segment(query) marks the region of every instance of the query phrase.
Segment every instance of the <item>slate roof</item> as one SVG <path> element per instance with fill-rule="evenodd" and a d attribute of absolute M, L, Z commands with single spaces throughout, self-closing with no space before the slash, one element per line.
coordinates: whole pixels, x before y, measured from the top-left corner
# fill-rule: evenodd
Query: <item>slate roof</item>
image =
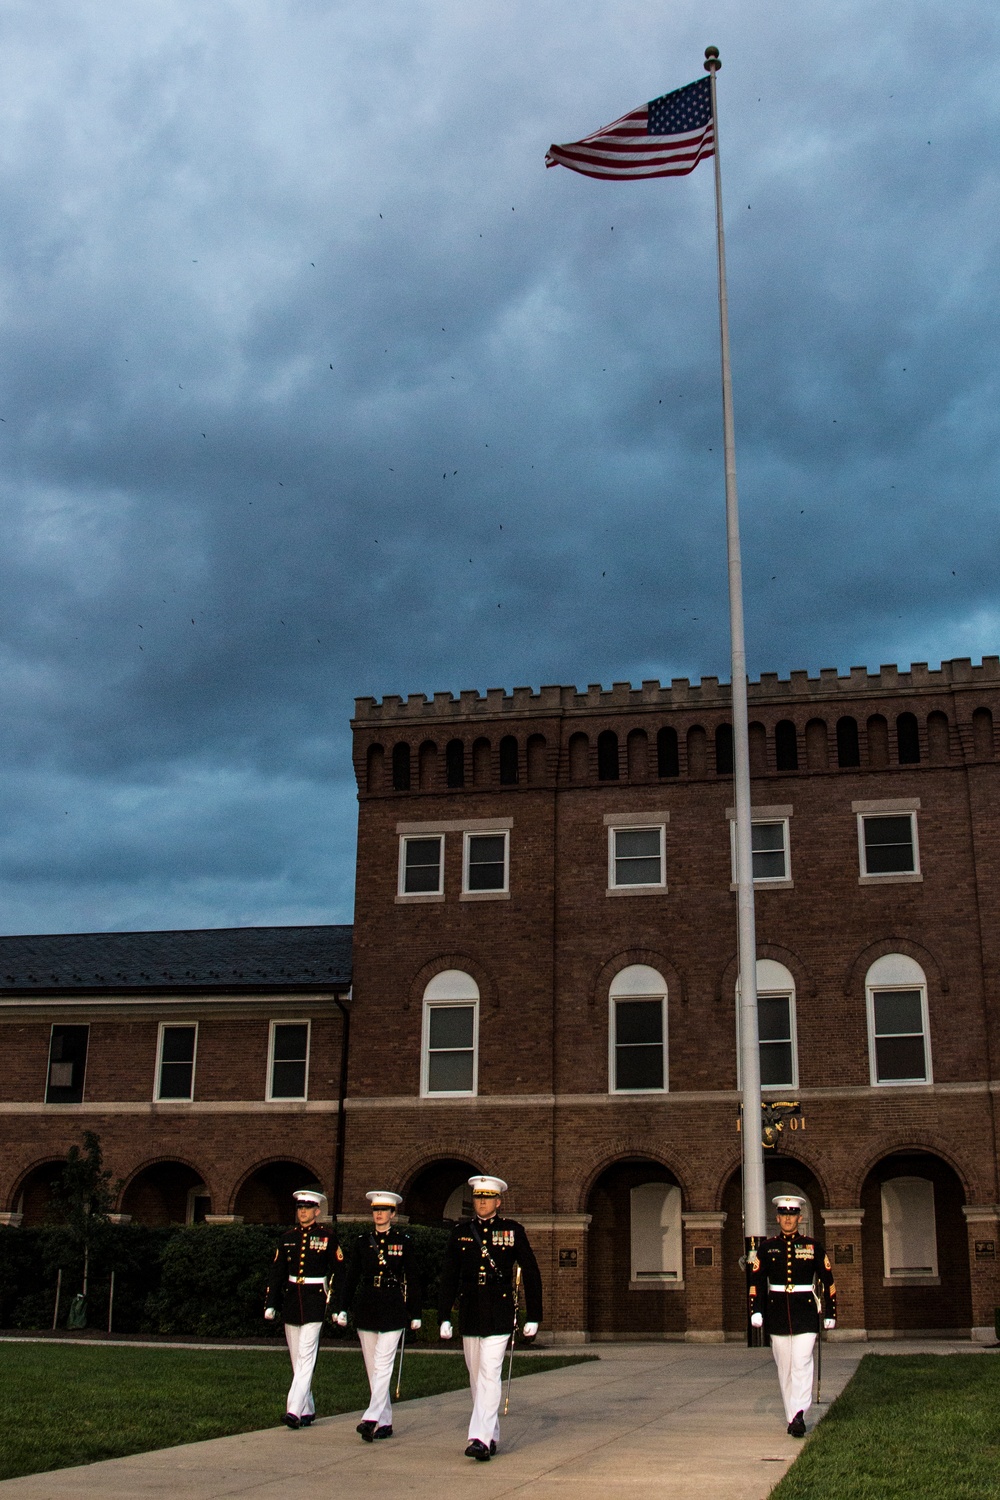
<path fill-rule="evenodd" d="M 316 925 L 143 932 L 68 934 L 0 937 L 0 996 L 24 993 L 154 991 L 198 990 L 237 991 L 327 990 L 349 986 L 351 979 L 352 926 L 348 925 Z"/>

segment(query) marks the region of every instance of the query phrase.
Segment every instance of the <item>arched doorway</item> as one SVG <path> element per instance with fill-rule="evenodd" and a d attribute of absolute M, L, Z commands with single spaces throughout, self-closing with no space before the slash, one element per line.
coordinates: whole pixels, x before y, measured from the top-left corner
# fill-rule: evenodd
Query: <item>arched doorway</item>
<path fill-rule="evenodd" d="M 686 1302 L 681 1290 L 684 1278 L 680 1187 L 675 1177 L 659 1163 L 638 1158 L 615 1163 L 600 1174 L 588 1197 L 587 1211 L 592 1216 L 588 1239 L 588 1326 L 593 1339 L 623 1336 L 652 1338 L 683 1334 L 686 1326 Z"/>
<path fill-rule="evenodd" d="M 64 1169 L 65 1161 L 57 1160 L 40 1164 L 27 1174 L 15 1196 L 12 1210 L 22 1214 L 22 1226 L 27 1227 L 39 1227 L 48 1221 L 48 1211 L 54 1184 Z"/>
<path fill-rule="evenodd" d="M 189 1224 L 203 1219 L 211 1207 L 208 1191 L 199 1173 L 188 1164 L 178 1161 L 160 1161 L 140 1170 L 127 1186 L 122 1198 L 122 1211 L 138 1223 L 153 1227 Z"/>
<path fill-rule="evenodd" d="M 727 1183 L 722 1204 L 726 1217 L 723 1229 L 723 1319 L 726 1332 L 742 1336 L 746 1330 L 746 1277 L 739 1263 L 744 1253 L 742 1186 L 742 1170 L 737 1168 Z M 780 1192 L 792 1192 L 807 1199 L 800 1232 L 823 1240 L 821 1210 L 825 1205 L 822 1189 L 810 1169 L 792 1157 L 766 1152 L 764 1161 L 768 1221 L 767 1236 L 774 1236 L 778 1231 L 771 1198 Z"/>
<path fill-rule="evenodd" d="M 318 1178 L 313 1169 L 295 1161 L 286 1160 L 266 1163 L 250 1174 L 241 1186 L 236 1196 L 233 1213 L 248 1223 L 283 1225 L 292 1224 L 295 1218 L 295 1204 L 291 1195 L 299 1189 L 317 1186 Z"/>
<path fill-rule="evenodd" d="M 422 1225 L 438 1225 L 454 1223 L 458 1218 L 472 1215 L 471 1189 L 467 1187 L 468 1178 L 480 1172 L 481 1168 L 465 1160 L 454 1158 L 447 1158 L 432 1163 L 421 1170 L 406 1189 L 402 1209 L 412 1223 Z"/>
<path fill-rule="evenodd" d="M 967 1229 L 962 1209 L 966 1197 L 957 1174 L 945 1161 L 929 1152 L 897 1152 L 877 1162 L 862 1187 L 862 1242 L 866 1326 L 870 1333 L 882 1331 L 967 1331 L 973 1323 Z"/>

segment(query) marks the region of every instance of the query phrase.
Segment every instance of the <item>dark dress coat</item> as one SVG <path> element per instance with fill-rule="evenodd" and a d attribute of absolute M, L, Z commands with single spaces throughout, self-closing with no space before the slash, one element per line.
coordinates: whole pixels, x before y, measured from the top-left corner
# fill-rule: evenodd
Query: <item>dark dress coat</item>
<path fill-rule="evenodd" d="M 462 1336 L 485 1337 L 512 1333 L 515 1313 L 515 1268 L 520 1266 L 525 1302 L 525 1321 L 539 1323 L 542 1317 L 542 1286 L 538 1265 L 523 1227 L 513 1220 L 496 1216 L 486 1221 L 475 1219 L 460 1221 L 453 1230 L 445 1251 L 440 1280 L 439 1317 L 441 1321 L 450 1321 L 456 1296 L 459 1304 L 459 1324 Z"/>
<path fill-rule="evenodd" d="M 836 1291 L 832 1268 L 822 1246 L 812 1239 L 796 1233 L 790 1236 L 781 1235 L 765 1240 L 747 1261 L 751 1276 L 749 1288 L 750 1313 L 763 1312 L 765 1328 L 771 1336 L 784 1336 L 819 1331 L 820 1317 L 836 1319 Z M 813 1290 L 814 1285 L 822 1307 L 821 1314 Z M 797 1286 L 810 1288 L 804 1291 L 792 1291 Z"/>
<path fill-rule="evenodd" d="M 372 1229 L 354 1242 L 348 1257 L 343 1307 L 350 1308 L 356 1301 L 354 1322 L 357 1328 L 368 1331 L 387 1332 L 404 1328 L 412 1321 L 421 1317 L 422 1293 L 412 1239 L 400 1229 L 391 1225 L 384 1234 Z"/>
<path fill-rule="evenodd" d="M 296 1226 L 284 1232 L 275 1251 L 265 1305 L 280 1311 L 285 1323 L 295 1325 L 323 1321 L 327 1307 L 327 1286 L 334 1286 L 333 1299 L 337 1301 L 337 1288 L 343 1273 L 343 1254 L 339 1247 L 336 1232 L 332 1225 L 315 1223 L 307 1228 Z M 315 1278 L 323 1278 L 326 1284 L 320 1284 Z"/>

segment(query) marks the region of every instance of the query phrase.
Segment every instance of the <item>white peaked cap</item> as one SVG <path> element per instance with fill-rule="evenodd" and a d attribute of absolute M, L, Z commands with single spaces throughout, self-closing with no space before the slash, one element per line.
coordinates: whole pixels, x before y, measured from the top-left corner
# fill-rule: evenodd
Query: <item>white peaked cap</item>
<path fill-rule="evenodd" d="M 474 1194 L 487 1195 L 501 1195 L 507 1191 L 508 1185 L 504 1180 L 494 1176 L 479 1175 L 468 1178 L 468 1183 L 472 1188 Z"/>
<path fill-rule="evenodd" d="M 294 1192 L 292 1196 L 299 1205 L 308 1205 L 321 1206 L 325 1196 L 319 1190 L 313 1189 L 302 1189 Z"/>
<path fill-rule="evenodd" d="M 397 1209 L 403 1201 L 401 1195 L 390 1191 L 375 1190 L 366 1193 L 366 1198 L 372 1208 L 388 1208 Z"/>
<path fill-rule="evenodd" d="M 772 1198 L 772 1203 L 779 1209 L 785 1208 L 801 1212 L 806 1206 L 806 1201 L 803 1197 L 787 1194 L 782 1194 Z"/>

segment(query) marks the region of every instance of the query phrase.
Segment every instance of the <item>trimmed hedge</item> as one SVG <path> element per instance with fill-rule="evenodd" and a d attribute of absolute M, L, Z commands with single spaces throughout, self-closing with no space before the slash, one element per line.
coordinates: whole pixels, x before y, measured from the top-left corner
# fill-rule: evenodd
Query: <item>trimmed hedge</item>
<path fill-rule="evenodd" d="M 115 1272 L 113 1331 L 122 1333 L 214 1337 L 281 1337 L 281 1324 L 263 1321 L 264 1292 L 280 1228 L 248 1225 L 152 1228 L 132 1224 L 116 1226 L 99 1261 L 90 1261 L 88 1326 L 99 1329 L 107 1326 L 110 1273 Z M 63 1271 L 59 1326 L 65 1326 L 71 1298 L 82 1286 L 82 1257 L 64 1230 L 57 1228 L 31 1229 L 4 1227 L 0 1229 L 0 1326 L 21 1329 L 51 1329 L 58 1269 Z M 412 1226 L 406 1231 L 412 1236 L 423 1279 L 425 1305 L 433 1306 L 447 1230 Z M 343 1224 L 337 1230 L 346 1256 L 355 1238 L 368 1231 L 364 1224 Z"/>

